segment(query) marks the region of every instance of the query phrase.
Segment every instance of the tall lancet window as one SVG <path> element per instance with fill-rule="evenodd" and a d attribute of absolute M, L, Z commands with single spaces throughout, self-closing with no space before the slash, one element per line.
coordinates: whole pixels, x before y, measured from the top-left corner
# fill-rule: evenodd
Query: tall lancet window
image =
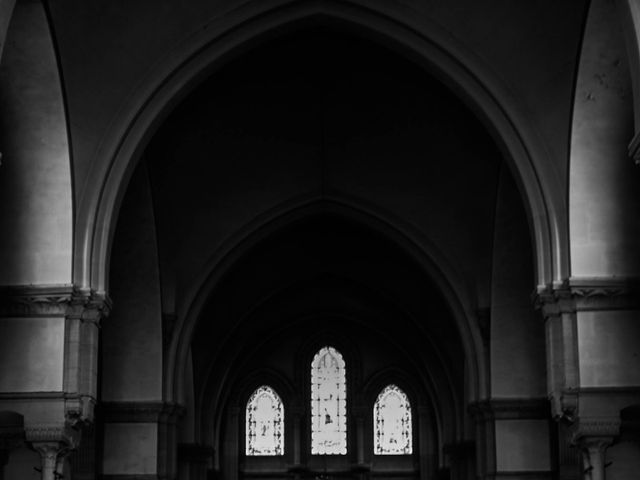
<path fill-rule="evenodd" d="M 412 453 L 412 431 L 411 408 L 409 400 L 405 393 L 395 385 L 387 385 L 378 396 L 374 406 L 373 414 L 374 418 L 374 452 L 378 455 L 404 455 Z"/>
<path fill-rule="evenodd" d="M 331 346 L 325 346 L 316 353 L 311 365 L 311 453 L 321 455 L 345 455 L 347 451 L 346 382 L 345 363 L 341 354 Z"/>
<path fill-rule="evenodd" d="M 284 408 L 281 400 L 277 393 L 269 386 L 260 386 L 252 394 L 247 404 L 246 411 L 246 456 L 272 456 L 284 454 Z"/>

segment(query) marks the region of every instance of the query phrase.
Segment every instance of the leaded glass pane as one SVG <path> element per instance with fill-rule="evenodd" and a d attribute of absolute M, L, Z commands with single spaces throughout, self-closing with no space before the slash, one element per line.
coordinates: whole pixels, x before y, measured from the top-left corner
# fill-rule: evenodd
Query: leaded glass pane
<path fill-rule="evenodd" d="M 376 455 L 403 455 L 412 453 L 412 427 L 410 403 L 405 393 L 395 385 L 387 385 L 378 396 L 374 406 L 374 449 Z"/>
<path fill-rule="evenodd" d="M 251 395 L 246 408 L 246 456 L 272 456 L 284 454 L 284 409 L 281 399 L 275 391 L 268 386 L 261 386 Z"/>
<path fill-rule="evenodd" d="M 326 345 L 315 355 L 311 365 L 311 453 L 322 455 L 332 454 L 343 455 L 347 454 L 346 423 L 346 380 L 345 363 L 341 354 L 332 347 Z"/>

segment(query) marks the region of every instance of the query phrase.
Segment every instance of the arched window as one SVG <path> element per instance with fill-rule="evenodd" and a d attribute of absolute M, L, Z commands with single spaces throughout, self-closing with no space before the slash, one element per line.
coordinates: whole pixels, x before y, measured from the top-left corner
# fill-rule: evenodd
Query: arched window
<path fill-rule="evenodd" d="M 411 408 L 409 400 L 405 393 L 398 387 L 392 384 L 385 387 L 378 396 L 373 409 L 374 427 L 374 453 L 378 455 L 401 455 L 412 454 L 412 431 Z"/>
<path fill-rule="evenodd" d="M 311 364 L 311 453 L 322 455 L 332 454 L 345 455 L 347 451 L 346 383 L 345 363 L 341 354 L 331 346 L 325 346 L 316 353 Z"/>
<path fill-rule="evenodd" d="M 284 409 L 281 399 L 271 387 L 263 385 L 256 389 L 250 397 L 246 407 L 246 456 L 272 456 L 284 454 Z"/>

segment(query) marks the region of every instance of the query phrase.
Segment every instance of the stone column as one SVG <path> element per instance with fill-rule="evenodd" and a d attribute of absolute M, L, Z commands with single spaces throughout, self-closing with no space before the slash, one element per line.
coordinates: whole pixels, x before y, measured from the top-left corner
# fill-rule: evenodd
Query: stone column
<path fill-rule="evenodd" d="M 80 440 L 80 431 L 77 424 L 67 421 L 54 424 L 27 424 L 25 427 L 26 439 L 35 451 L 39 453 L 41 457 L 41 476 L 42 480 L 60 480 L 64 474 L 63 470 L 65 458 L 72 450 L 76 448 Z"/>
<path fill-rule="evenodd" d="M 583 464 L 584 468 L 583 473 L 585 480 L 606 480 L 605 469 L 605 452 L 607 447 L 613 443 L 613 438 L 585 437 L 579 443 L 583 456 Z"/>
<path fill-rule="evenodd" d="M 606 480 L 605 468 L 606 450 L 620 434 L 620 430 L 621 420 L 617 417 L 594 417 L 590 418 L 579 418 L 572 427 L 572 442 L 580 448 L 583 456 L 583 480 Z"/>
<path fill-rule="evenodd" d="M 81 430 L 87 424 L 93 422 L 97 387 L 98 323 L 109 313 L 110 301 L 106 296 L 92 291 L 79 289 L 71 285 L 49 285 L 45 286 L 17 286 L 0 288 L 0 349 L 12 363 L 4 368 L 9 373 L 0 380 L 0 390 L 6 392 L 0 400 L 0 410 L 18 412 L 24 417 L 25 439 L 42 455 L 43 475 L 50 477 L 60 470 L 64 457 L 79 444 Z"/>
<path fill-rule="evenodd" d="M 33 448 L 41 455 L 41 476 L 42 480 L 58 480 L 64 476 L 63 469 L 64 459 L 68 453 L 68 448 L 61 442 L 37 442 L 33 444 Z"/>
<path fill-rule="evenodd" d="M 618 435 L 621 409 L 639 402 L 637 388 L 640 383 L 640 361 L 637 356 L 637 339 L 640 332 L 636 318 L 640 310 L 640 284 L 637 279 L 615 277 L 569 278 L 561 285 L 551 286 L 537 295 L 538 304 L 542 307 L 547 331 L 547 350 L 548 394 L 552 401 L 552 416 L 560 422 L 560 478 L 568 480 L 580 475 L 586 479 L 604 479 L 605 469 L 604 457 L 606 449 Z M 584 464 L 576 475 L 572 472 L 573 456 L 567 447 L 568 440 L 582 451 Z M 569 424 L 571 433 L 561 434 Z"/>

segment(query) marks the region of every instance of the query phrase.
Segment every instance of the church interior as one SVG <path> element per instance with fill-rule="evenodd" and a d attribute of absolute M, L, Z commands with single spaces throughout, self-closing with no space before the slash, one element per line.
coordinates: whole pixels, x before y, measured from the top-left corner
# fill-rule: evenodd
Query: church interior
<path fill-rule="evenodd" d="M 543 0 L 532 2 L 451 0 L 195 0 L 191 2 L 0 0 L 0 480 L 636 480 L 640 469 L 640 2 L 636 0 Z"/>

